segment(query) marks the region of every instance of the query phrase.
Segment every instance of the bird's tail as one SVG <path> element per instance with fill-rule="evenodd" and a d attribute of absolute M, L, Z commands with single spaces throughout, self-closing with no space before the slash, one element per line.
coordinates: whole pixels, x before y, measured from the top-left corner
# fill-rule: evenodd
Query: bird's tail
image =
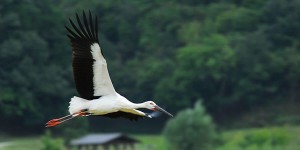
<path fill-rule="evenodd" d="M 71 98 L 70 104 L 69 106 L 69 110 L 70 114 L 73 114 L 81 111 L 88 108 L 89 104 L 88 106 L 89 102 L 88 104 L 89 101 L 85 99 L 79 97 L 73 96 L 75 97 Z"/>

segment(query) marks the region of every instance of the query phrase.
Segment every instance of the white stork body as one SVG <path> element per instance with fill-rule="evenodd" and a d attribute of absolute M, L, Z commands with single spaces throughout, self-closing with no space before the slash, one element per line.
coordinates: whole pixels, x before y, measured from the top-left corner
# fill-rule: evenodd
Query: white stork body
<path fill-rule="evenodd" d="M 71 99 L 69 109 L 70 114 L 74 114 L 81 111 L 82 110 L 88 110 L 88 112 L 93 114 L 94 115 L 103 115 L 108 113 L 117 112 L 120 108 L 117 104 L 119 103 L 116 101 L 116 97 L 114 96 L 108 95 L 110 96 L 104 96 L 98 99 L 90 100 L 86 100 L 76 96 Z M 115 99 L 114 100 L 112 103 L 111 99 Z"/>
<path fill-rule="evenodd" d="M 67 27 L 66 28 L 70 34 L 66 35 L 70 38 L 72 46 L 72 55 L 73 59 L 72 64 L 73 68 L 73 72 L 76 88 L 80 96 L 78 97 L 74 96 L 70 101 L 69 110 L 70 114 L 61 118 L 50 120 L 46 125 L 46 127 L 50 127 L 55 126 L 61 123 L 79 116 L 99 115 L 112 118 L 116 118 L 120 117 L 127 118 L 131 120 L 137 120 L 144 117 L 152 118 L 152 116 L 135 109 L 144 108 L 163 112 L 171 116 L 173 116 L 161 108 L 151 101 L 143 102 L 145 103 L 136 104 L 131 102 L 116 92 L 110 78 L 106 61 L 104 57 L 98 41 L 97 17 L 95 17 L 95 26 L 93 23 L 93 18 L 90 11 L 89 14 L 89 18 L 87 18 L 83 11 L 83 21 L 80 20 L 78 15 L 76 14 L 77 23 L 79 27 L 75 25 L 71 19 L 69 20 L 73 28 L 73 30 Z"/>
<path fill-rule="evenodd" d="M 69 109 L 70 114 L 74 114 L 77 112 L 81 112 L 79 111 L 87 109 L 89 114 L 90 113 L 93 115 L 103 115 L 119 111 L 130 112 L 137 115 L 144 116 L 151 118 L 151 116 L 137 110 L 135 109 L 141 108 L 145 108 L 147 107 L 145 103 L 137 104 L 131 102 L 124 97 L 118 94 L 116 95 L 109 95 L 103 96 L 98 99 L 90 100 L 91 101 L 87 100 L 75 96 L 71 99 Z"/>

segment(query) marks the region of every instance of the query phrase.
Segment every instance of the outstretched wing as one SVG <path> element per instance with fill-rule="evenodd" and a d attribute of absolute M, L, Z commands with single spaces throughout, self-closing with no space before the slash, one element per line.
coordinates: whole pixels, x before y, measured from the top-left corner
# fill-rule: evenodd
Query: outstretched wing
<path fill-rule="evenodd" d="M 93 18 L 90 11 L 88 18 L 83 11 L 83 22 L 76 13 L 77 26 L 71 19 L 69 19 L 72 29 L 66 26 L 68 32 L 67 36 L 68 36 L 71 42 L 72 48 L 72 55 L 73 61 L 72 61 L 74 80 L 75 80 L 76 88 L 80 96 L 85 99 L 91 100 L 104 95 L 115 94 L 115 90 L 112 83 L 108 72 L 106 60 L 104 58 L 98 42 L 98 32 L 97 18 L 95 15 L 95 23 L 93 23 Z"/>
<path fill-rule="evenodd" d="M 138 121 L 139 119 L 146 118 L 155 118 L 159 116 L 160 116 L 160 114 L 162 113 L 158 112 L 155 111 L 151 113 L 147 113 L 134 109 L 123 109 L 117 112 L 109 113 L 101 116 L 112 118 L 126 118 L 132 121 Z"/>

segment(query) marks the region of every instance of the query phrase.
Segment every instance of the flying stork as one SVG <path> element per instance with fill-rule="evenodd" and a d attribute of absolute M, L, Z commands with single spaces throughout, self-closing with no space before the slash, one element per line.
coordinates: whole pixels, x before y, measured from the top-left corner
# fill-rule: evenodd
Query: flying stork
<path fill-rule="evenodd" d="M 161 108 L 152 101 L 147 101 L 143 103 L 133 103 L 115 91 L 108 72 L 106 60 L 103 56 L 103 53 L 99 45 L 98 39 L 97 16 L 94 17 L 94 23 L 93 21 L 93 17 L 90 11 L 88 18 L 83 10 L 82 21 L 79 17 L 77 13 L 76 14 L 77 26 L 70 18 L 69 21 L 74 30 L 66 26 L 68 33 L 67 35 L 71 41 L 72 49 L 72 60 L 73 74 L 79 97 L 75 96 L 71 99 L 69 107 L 69 115 L 56 119 L 51 120 L 46 123 L 46 127 L 52 127 L 74 118 L 82 116 L 99 115 L 112 118 L 117 118 L 121 117 L 130 119 L 131 120 L 137 120 L 144 117 L 151 118 L 154 116 L 138 110 L 139 108 L 143 108 L 161 112 L 173 117 L 170 113 Z"/>

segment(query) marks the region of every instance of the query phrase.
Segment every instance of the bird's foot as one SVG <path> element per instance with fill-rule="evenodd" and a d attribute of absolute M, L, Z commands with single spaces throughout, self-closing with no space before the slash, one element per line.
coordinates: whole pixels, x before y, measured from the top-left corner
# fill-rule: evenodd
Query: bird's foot
<path fill-rule="evenodd" d="M 65 121 L 69 120 L 73 118 L 73 116 L 71 113 L 70 115 L 66 115 L 66 116 L 60 118 L 54 119 L 51 120 L 46 123 L 46 127 L 51 127 L 56 126 L 60 124 Z"/>
<path fill-rule="evenodd" d="M 53 119 L 51 120 L 46 123 L 46 127 L 51 127 L 56 126 L 62 123 L 60 120 L 61 119 Z"/>

